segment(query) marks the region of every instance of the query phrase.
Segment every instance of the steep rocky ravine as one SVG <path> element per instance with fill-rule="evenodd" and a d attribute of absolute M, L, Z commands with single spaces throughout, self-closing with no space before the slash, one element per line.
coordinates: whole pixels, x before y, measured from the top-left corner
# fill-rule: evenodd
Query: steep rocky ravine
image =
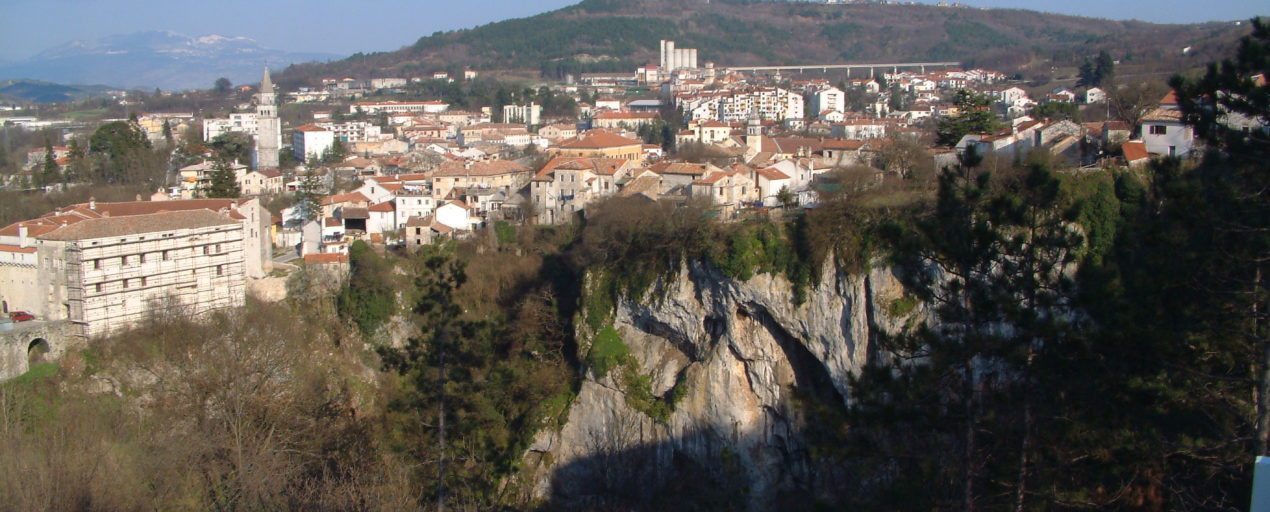
<path fill-rule="evenodd" d="M 678 484 L 671 468 L 689 466 L 716 478 L 741 482 L 749 508 L 763 509 L 782 493 L 814 493 L 817 477 L 802 430 L 807 415 L 800 403 L 810 398 L 840 409 L 850 400 L 849 378 L 867 364 L 878 333 L 895 333 L 913 313 L 894 306 L 905 301 L 902 286 L 887 267 L 850 275 L 828 264 L 802 305 L 794 305 L 792 284 L 782 276 L 763 274 L 741 283 L 706 265 L 690 264 L 670 278 L 659 279 L 642 298 L 620 297 L 611 322 L 629 351 L 629 359 L 655 398 L 673 403 L 673 410 L 659 417 L 636 405 L 629 380 L 613 370 L 602 376 L 589 370 L 562 426 L 541 431 L 525 456 L 526 479 L 534 498 L 554 502 L 563 508 L 595 506 L 594 500 L 624 497 L 632 503 L 649 503 L 651 498 L 639 493 Z M 581 321 L 578 336 L 584 353 L 595 334 Z"/>

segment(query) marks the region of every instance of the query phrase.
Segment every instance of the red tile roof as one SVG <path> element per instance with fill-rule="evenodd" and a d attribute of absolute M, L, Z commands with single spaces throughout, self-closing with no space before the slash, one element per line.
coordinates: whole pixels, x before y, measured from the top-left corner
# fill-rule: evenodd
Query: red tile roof
<path fill-rule="evenodd" d="M 602 149 L 635 146 L 643 146 L 641 141 L 628 138 L 603 130 L 593 130 L 584 134 L 573 140 L 561 144 L 560 147 L 566 149 Z"/>
<path fill-rule="evenodd" d="M 1131 163 L 1149 158 L 1149 154 L 1144 143 L 1140 141 L 1131 141 L 1123 144 L 1122 149 L 1126 161 Z"/>
<path fill-rule="evenodd" d="M 305 265 L 341 264 L 348 263 L 349 258 L 346 254 L 330 253 L 322 253 L 318 254 L 309 254 L 304 256 Z"/>
<path fill-rule="evenodd" d="M 778 169 L 770 167 L 764 167 L 756 170 L 757 175 L 769 180 L 777 180 L 790 179 L 790 177 Z"/>
<path fill-rule="evenodd" d="M 31 254 L 37 252 L 37 248 L 33 247 L 22 247 L 11 245 L 0 244 L 0 252 L 5 252 L 27 254 Z"/>
<path fill-rule="evenodd" d="M 493 160 L 487 161 L 470 162 L 470 166 L 465 162 L 446 162 L 434 173 L 434 177 L 463 177 L 467 176 L 488 177 L 530 172 L 525 167 L 513 161 L 507 160 Z"/>

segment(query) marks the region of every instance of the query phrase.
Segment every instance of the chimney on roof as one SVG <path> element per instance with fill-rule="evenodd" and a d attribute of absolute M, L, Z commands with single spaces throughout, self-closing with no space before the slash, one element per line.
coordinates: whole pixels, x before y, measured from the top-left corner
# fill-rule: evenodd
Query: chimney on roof
<path fill-rule="evenodd" d="M 142 197 L 141 194 L 136 194 L 135 197 L 135 201 L 139 202 L 142 201 Z"/>
<path fill-rule="evenodd" d="M 96 210 L 96 206 L 95 197 L 91 197 L 90 196 L 88 205 L 89 209 L 94 211 Z"/>
<path fill-rule="evenodd" d="M 28 228 L 27 225 L 19 224 L 18 231 L 18 244 L 21 249 L 27 247 Z"/>

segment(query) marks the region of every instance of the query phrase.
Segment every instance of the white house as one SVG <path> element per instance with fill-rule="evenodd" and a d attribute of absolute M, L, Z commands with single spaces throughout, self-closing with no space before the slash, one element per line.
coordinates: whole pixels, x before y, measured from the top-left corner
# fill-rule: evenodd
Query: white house
<path fill-rule="evenodd" d="M 759 199 L 765 207 L 771 207 L 779 206 L 780 202 L 777 197 L 783 189 L 792 191 L 792 179 L 782 171 L 773 167 L 762 167 L 754 170 L 753 175 L 753 180 L 759 191 Z"/>
<path fill-rule="evenodd" d="M 435 215 L 435 220 L 440 223 L 455 230 L 468 231 L 472 229 L 472 220 L 470 214 L 470 207 L 462 201 L 455 200 L 449 201 L 436 208 Z"/>
<path fill-rule="evenodd" d="M 398 227 L 396 216 L 395 202 L 390 200 L 370 206 L 368 209 L 367 232 L 373 234 L 381 234 L 395 231 Z"/>
<path fill-rule="evenodd" d="M 321 157 L 333 147 L 335 139 L 334 132 L 313 124 L 307 124 L 294 129 L 292 142 L 293 154 L 297 160 L 307 162 Z"/>
<path fill-rule="evenodd" d="M 1141 128 L 1142 139 L 1149 153 L 1174 157 L 1183 157 L 1189 154 L 1193 148 L 1194 140 L 1194 134 L 1193 129 L 1182 121 L 1182 115 L 1180 111 L 1164 108 L 1160 108 L 1152 111 L 1143 117 Z"/>

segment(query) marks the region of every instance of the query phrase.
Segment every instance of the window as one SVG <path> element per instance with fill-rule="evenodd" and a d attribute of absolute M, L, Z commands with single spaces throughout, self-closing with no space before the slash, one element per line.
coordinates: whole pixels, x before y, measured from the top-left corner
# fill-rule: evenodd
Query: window
<path fill-rule="evenodd" d="M 121 265 L 123 266 L 127 266 L 128 264 L 128 255 L 127 257 L 126 255 L 121 257 Z"/>
<path fill-rule="evenodd" d="M 130 280 L 129 279 L 125 279 L 121 281 L 124 289 L 128 289 L 130 284 Z"/>
<path fill-rule="evenodd" d="M 1150 125 L 1149 130 L 1150 134 L 1155 135 L 1167 135 L 1167 126 L 1159 125 Z"/>
<path fill-rule="evenodd" d="M 140 264 L 145 264 L 146 262 L 146 255 L 147 254 L 143 253 L 139 255 L 139 260 Z"/>
<path fill-rule="evenodd" d="M 204 246 L 202 247 L 203 251 L 203 255 L 209 255 L 210 253 L 210 246 Z"/>
<path fill-rule="evenodd" d="M 142 277 L 141 280 L 141 286 L 143 287 L 147 286 L 148 282 L 148 280 L 146 277 Z"/>
<path fill-rule="evenodd" d="M 222 265 L 217 265 L 216 269 L 217 275 L 218 276 L 223 276 L 224 274 L 224 266 Z"/>
<path fill-rule="evenodd" d="M 222 251 L 221 244 L 216 244 L 215 252 L 219 255 Z"/>
<path fill-rule="evenodd" d="M 101 293 L 103 290 L 103 285 L 99 283 L 94 285 L 96 294 L 97 293 Z"/>
<path fill-rule="evenodd" d="M 162 253 L 162 257 L 163 261 L 169 261 L 170 259 L 170 251 L 165 249 Z"/>
<path fill-rule="evenodd" d="M 101 260 L 99 259 L 94 259 L 93 262 L 93 269 L 96 270 L 100 270 L 101 268 Z"/>

